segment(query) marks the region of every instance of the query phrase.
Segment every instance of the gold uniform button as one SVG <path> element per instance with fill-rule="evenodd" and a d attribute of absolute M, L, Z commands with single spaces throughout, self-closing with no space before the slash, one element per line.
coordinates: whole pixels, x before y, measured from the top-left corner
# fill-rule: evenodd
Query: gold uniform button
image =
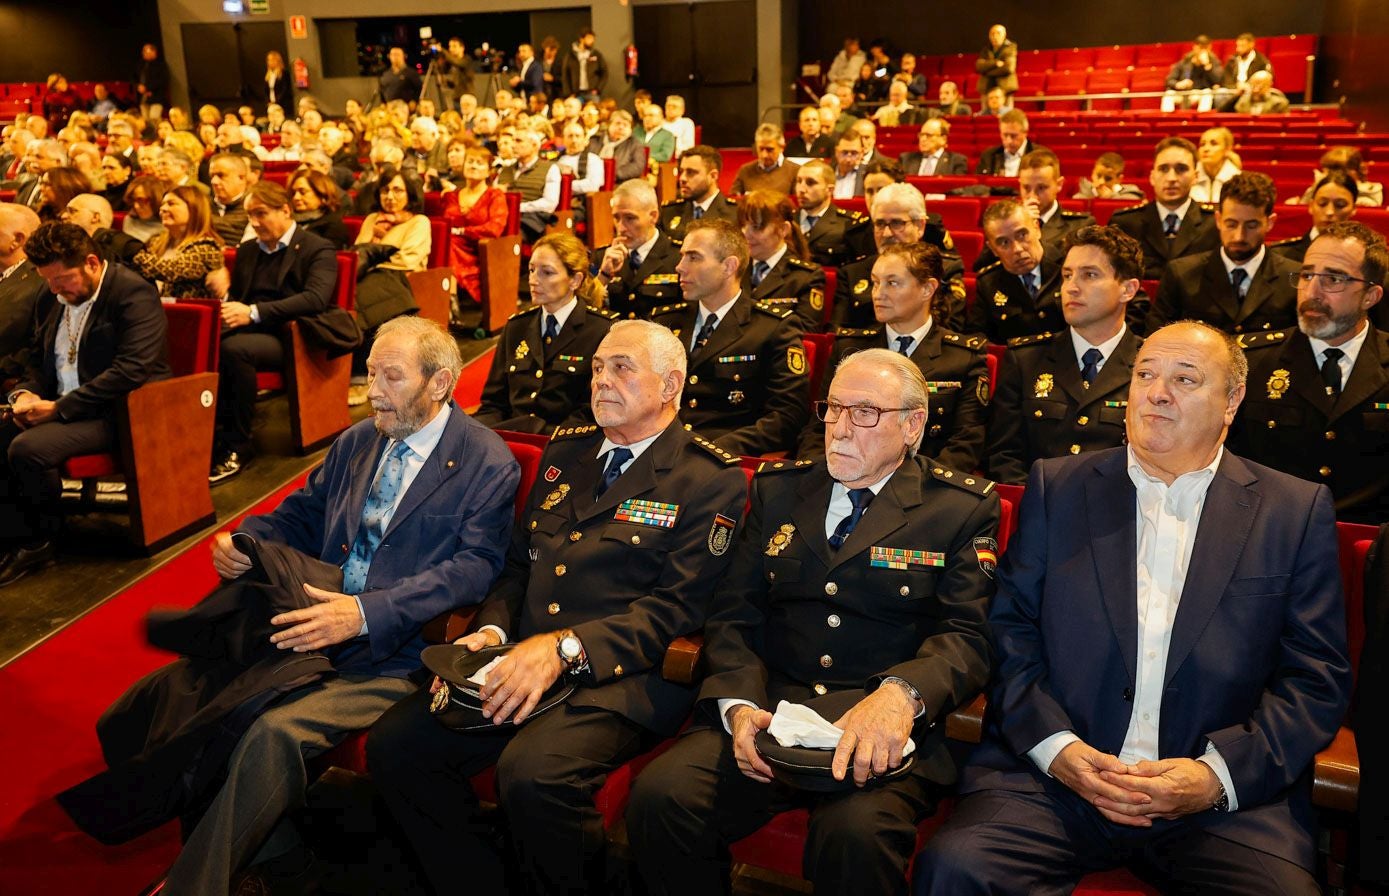
<path fill-rule="evenodd" d="M 536 530 L 538 526 L 538 522 L 533 520 L 529 523 L 529 528 L 532 532 Z"/>
<path fill-rule="evenodd" d="M 827 624 L 832 628 L 838 628 L 841 624 L 841 619 L 838 615 L 832 614 L 827 619 Z"/>
<path fill-rule="evenodd" d="M 827 692 L 827 688 L 823 684 L 817 683 L 812 687 L 815 693 L 820 696 L 824 696 Z"/>
<path fill-rule="evenodd" d="M 830 668 L 833 664 L 833 658 L 829 655 L 824 655 L 819 659 L 820 665 L 824 668 Z"/>
<path fill-rule="evenodd" d="M 538 392 L 533 392 L 529 395 L 530 399 L 536 399 L 538 396 Z"/>
<path fill-rule="evenodd" d="M 536 374 L 536 378 L 543 378 L 543 370 L 537 370 L 535 376 Z"/>
<path fill-rule="evenodd" d="M 516 369 L 515 365 L 511 365 L 509 368 L 509 372 L 514 372 L 517 370 Z"/>
<path fill-rule="evenodd" d="M 1336 433 L 1333 431 L 1327 431 L 1325 434 L 1325 439 L 1329 441 L 1336 439 Z"/>
<path fill-rule="evenodd" d="M 557 603 L 550 603 L 547 608 L 547 612 L 551 615 L 557 615 L 560 611 L 560 605 Z"/>
<path fill-rule="evenodd" d="M 1267 429 L 1275 429 L 1277 425 L 1275 421 L 1269 420 L 1267 423 Z"/>
<path fill-rule="evenodd" d="M 1084 426 L 1088 425 L 1089 421 L 1089 416 L 1082 415 L 1078 418 L 1077 422 L 1079 425 Z"/>
<path fill-rule="evenodd" d="M 632 535 L 630 540 L 633 545 L 638 545 L 641 543 L 641 539 L 640 535 L 635 534 Z"/>
<path fill-rule="evenodd" d="M 697 399 L 692 398 L 687 405 L 692 408 L 697 408 Z"/>
<path fill-rule="evenodd" d="M 741 375 L 739 374 L 734 374 L 733 379 L 736 383 L 741 381 Z"/>
<path fill-rule="evenodd" d="M 619 664 L 614 667 L 613 673 L 615 677 L 620 677 L 624 674 L 624 670 L 622 665 Z"/>
<path fill-rule="evenodd" d="M 699 381 L 698 375 L 692 375 L 688 380 L 689 385 L 697 385 Z"/>
<path fill-rule="evenodd" d="M 899 592 L 900 596 L 905 597 L 910 596 L 910 590 L 909 586 L 904 585 L 900 587 Z"/>
<path fill-rule="evenodd" d="M 1039 419 L 1043 416 L 1043 412 L 1039 409 L 1034 411 L 1034 417 Z"/>
<path fill-rule="evenodd" d="M 1332 470 L 1327 466 L 1323 466 L 1318 470 L 1319 474 L 1323 477 L 1330 477 Z"/>
<path fill-rule="evenodd" d="M 582 533 L 578 531 L 571 531 L 568 537 L 571 542 L 578 542 L 582 537 Z"/>
<path fill-rule="evenodd" d="M 825 593 L 830 596 L 835 596 L 839 590 L 836 582 L 828 582 L 825 586 Z"/>
<path fill-rule="evenodd" d="M 1071 454 L 1075 455 L 1080 453 L 1080 445 L 1076 444 L 1071 445 L 1069 450 Z"/>
<path fill-rule="evenodd" d="M 567 573 L 567 568 L 565 564 L 559 564 L 555 567 L 554 572 L 556 576 L 563 576 Z"/>

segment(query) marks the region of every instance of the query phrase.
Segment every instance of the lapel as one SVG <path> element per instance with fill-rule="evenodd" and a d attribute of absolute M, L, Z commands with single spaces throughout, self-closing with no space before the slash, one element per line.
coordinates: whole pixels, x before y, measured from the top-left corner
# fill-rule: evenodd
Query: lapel
<path fill-rule="evenodd" d="M 547 365 L 581 336 L 583 327 L 587 316 L 587 310 L 581 298 L 565 324 L 560 330 L 551 345 L 545 347 L 545 357 Z M 540 330 L 541 324 L 537 319 L 536 330 L 538 343 L 543 345 L 543 335 Z M 584 358 L 585 362 L 590 362 L 591 358 Z M 543 317 L 543 313 L 537 317 Z"/>
<path fill-rule="evenodd" d="M 1224 595 L 1250 534 L 1261 500 L 1261 494 L 1247 487 L 1258 479 L 1243 461 L 1227 451 L 1224 455 L 1209 488 L 1198 527 L 1169 645 L 1164 684 L 1169 684 L 1205 628 Z"/>
<path fill-rule="evenodd" d="M 1237 322 L 1243 319 L 1243 313 L 1237 300 L 1228 274 L 1225 269 L 1221 251 L 1218 249 L 1210 251 L 1207 263 L 1202 268 L 1202 290 L 1230 321 Z M 1253 291 L 1253 282 L 1249 286 Z"/>
<path fill-rule="evenodd" d="M 1130 380 L 1136 352 L 1141 340 L 1131 329 L 1126 329 L 1125 334 L 1109 358 L 1105 360 L 1090 390 L 1084 390 L 1089 398 L 1093 400 L 1111 394 L 1122 387 Z"/>
<path fill-rule="evenodd" d="M 931 327 L 919 345 L 912 351 L 911 358 L 917 361 L 918 367 L 923 369 L 923 374 L 927 366 L 921 362 L 928 360 L 933 361 L 942 354 L 942 345 L 941 328 L 938 322 L 933 322 Z M 885 344 L 887 340 L 887 332 L 885 327 L 882 331 L 882 339 Z M 886 346 L 895 351 L 895 346 Z"/>
<path fill-rule="evenodd" d="M 594 470 L 593 476 L 584 476 L 585 484 L 575 486 L 580 490 L 573 504 L 578 522 L 583 522 L 602 514 L 611 513 L 624 501 L 649 491 L 656 486 L 661 476 L 672 468 L 687 436 L 677 417 L 662 433 L 617 479 L 596 501 L 592 497 L 594 489 L 602 474 L 602 462 L 592 458 L 581 458 L 583 468 Z"/>
<path fill-rule="evenodd" d="M 740 295 L 730 307 L 725 318 L 720 320 L 714 332 L 705 346 L 690 355 L 690 366 L 706 362 L 711 358 L 715 358 L 720 351 L 737 341 L 748 322 L 751 312 L 751 302 L 745 293 Z M 696 320 L 692 322 L 690 332 L 686 335 L 686 339 L 693 339 L 698 320 L 696 311 Z"/>
<path fill-rule="evenodd" d="M 829 476 L 823 458 L 817 462 L 816 476 L 804 476 L 799 488 L 799 499 L 792 508 L 791 517 L 798 535 L 804 539 L 807 546 L 824 565 L 827 570 L 834 564 L 835 559 L 829 547 L 825 530 L 825 521 L 834 480 Z"/>
<path fill-rule="evenodd" d="M 1281 349 L 1280 358 L 1288 369 L 1291 389 L 1310 405 L 1330 420 L 1333 403 L 1332 397 L 1327 395 L 1314 352 L 1307 337 L 1298 330 L 1293 333 L 1287 345 Z M 1253 386 L 1266 388 L 1266 384 L 1257 384 Z M 1358 357 L 1356 367 L 1360 367 Z"/>
<path fill-rule="evenodd" d="M 1340 417 L 1354 410 L 1371 397 L 1389 385 L 1389 373 L 1386 373 L 1385 366 L 1389 358 L 1381 354 L 1381 344 L 1382 334 L 1368 323 L 1369 331 L 1342 392 L 1337 398 L 1329 416 L 1329 422 L 1333 422 Z"/>
<path fill-rule="evenodd" d="M 383 540 L 387 537 L 422 504 L 439 490 L 443 482 L 459 470 L 468 446 L 465 424 L 462 411 L 450 403 L 447 411 L 450 416 L 439 442 L 408 489 L 402 497 L 383 536 Z"/>
<path fill-rule="evenodd" d="M 639 286 L 650 275 L 657 272 L 671 245 L 664 235 L 658 233 L 657 239 L 650 252 L 643 259 L 633 278 L 633 286 Z"/>
<path fill-rule="evenodd" d="M 1121 653 L 1130 683 L 1136 678 L 1137 622 L 1136 574 L 1136 493 L 1127 473 L 1127 450 L 1112 449 L 1109 457 L 1094 466 L 1094 475 L 1085 482 L 1085 496 L 1092 557 L 1103 603 Z"/>
<path fill-rule="evenodd" d="M 1171 244 L 1171 250 L 1166 257 L 1175 258 L 1185 254 L 1186 250 L 1197 237 L 1200 226 L 1204 219 L 1203 213 L 1198 203 L 1192 201 L 1185 216 L 1181 222 L 1177 234 Z M 1161 215 L 1160 210 L 1155 204 L 1154 209 L 1159 212 L 1159 223 L 1161 223 Z M 1162 233 L 1161 226 L 1158 234 Z M 1161 238 L 1166 240 L 1165 235 Z"/>
<path fill-rule="evenodd" d="M 779 291 L 780 287 L 784 284 L 789 263 L 789 245 L 787 250 L 775 266 L 770 269 L 759 286 L 750 290 L 751 297 L 755 301 L 770 297 L 776 297 L 785 294 Z M 750 262 L 747 282 L 750 286 L 752 265 Z"/>
<path fill-rule="evenodd" d="M 1249 279 L 1249 287 L 1240 306 L 1236 321 L 1244 321 L 1260 308 L 1273 292 L 1276 279 L 1274 255 L 1273 250 L 1266 248 L 1264 258 L 1259 268 Z M 1215 256 L 1219 257 L 1220 253 L 1218 249 Z"/>
<path fill-rule="evenodd" d="M 902 463 L 870 504 L 857 525 L 838 551 L 833 552 L 830 568 L 835 568 L 847 562 L 861 560 L 862 555 L 907 523 L 906 510 L 922 503 L 922 474 L 920 466 L 908 457 Z M 820 530 L 824 532 L 823 513 Z M 828 507 L 828 495 L 824 506 Z"/>
<path fill-rule="evenodd" d="M 814 239 L 828 235 L 833 225 L 841 213 L 837 206 L 831 204 L 806 235 L 808 240 Z"/>
<path fill-rule="evenodd" d="M 1048 353 L 1055 384 L 1061 387 L 1080 408 L 1084 406 L 1093 398 L 1092 393 L 1099 394 L 1095 389 L 1085 389 L 1080 370 L 1080 364 L 1076 356 L 1069 329 L 1066 329 L 1053 339 Z"/>

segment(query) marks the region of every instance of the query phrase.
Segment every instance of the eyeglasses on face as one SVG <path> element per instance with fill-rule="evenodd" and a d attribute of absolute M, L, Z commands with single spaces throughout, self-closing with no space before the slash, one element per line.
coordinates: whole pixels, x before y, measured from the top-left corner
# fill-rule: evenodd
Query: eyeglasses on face
<path fill-rule="evenodd" d="M 1289 274 L 1289 281 L 1296 288 L 1310 287 L 1315 280 L 1320 279 L 1323 292 L 1330 294 L 1336 294 L 1344 291 L 1349 283 L 1356 282 L 1369 285 L 1373 285 L 1369 280 L 1353 277 L 1343 273 L 1332 272 L 1298 271 Z"/>
<path fill-rule="evenodd" d="M 855 427 L 870 428 L 877 426 L 884 412 L 914 410 L 906 407 L 884 408 L 866 405 L 847 406 L 831 401 L 818 401 L 813 404 L 816 415 L 820 421 L 831 424 L 836 424 L 845 411 L 849 411 L 849 420 Z"/>

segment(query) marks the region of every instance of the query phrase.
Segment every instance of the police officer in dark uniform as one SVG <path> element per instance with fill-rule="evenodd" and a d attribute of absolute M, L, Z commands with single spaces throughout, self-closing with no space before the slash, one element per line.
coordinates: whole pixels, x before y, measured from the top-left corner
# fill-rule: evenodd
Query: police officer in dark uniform
<path fill-rule="evenodd" d="M 846 211 L 833 204 L 834 169 L 826 162 L 816 158 L 801 166 L 796 175 L 795 190 L 799 210 L 796 219 L 797 227 L 806 238 L 809 252 L 809 259 L 822 266 L 840 267 L 875 251 L 871 222 L 868 216 L 856 211 Z"/>
<path fill-rule="evenodd" d="M 1059 199 L 1065 187 L 1065 179 L 1061 176 L 1060 162 L 1056 155 L 1048 149 L 1038 149 L 1024 155 L 1020 161 L 1018 198 L 1029 214 L 1039 221 L 1043 247 L 1064 256 L 1066 236 L 1082 227 L 1096 224 L 1096 219 L 1088 212 L 1068 210 L 1062 207 Z M 999 259 L 987 244 L 977 257 L 973 266 L 976 272 L 981 272 Z"/>
<path fill-rule="evenodd" d="M 693 704 L 693 691 L 661 678 L 663 655 L 672 639 L 701 627 L 712 589 L 732 558 L 731 543 L 746 500 L 746 480 L 736 458 L 686 430 L 676 417 L 683 380 L 683 352 L 667 330 L 645 321 L 619 321 L 598 348 L 593 366 L 593 413 L 599 425 L 559 429 L 540 460 L 539 474 L 514 533 L 504 571 L 477 613 L 474 632 L 459 642 L 471 649 L 517 641 L 480 689 L 498 733 L 453 733 L 431 717 L 429 688 L 408 698 L 381 717 L 368 742 L 368 765 L 393 815 L 399 821 L 435 893 L 457 889 L 461 868 L 470 889 L 481 894 L 507 892 L 501 861 L 467 778 L 495 763 L 500 804 L 509 817 L 522 887 L 529 893 L 600 892 L 605 831 L 592 799 L 608 772 L 679 730 Z M 565 704 L 526 719 L 535 700 L 567 671 L 577 688 Z"/>
<path fill-rule="evenodd" d="M 968 311 L 967 332 L 983 334 L 990 343 L 1003 344 L 1020 337 L 1051 333 L 1063 326 L 1060 285 L 1063 251 L 1049 250 L 1044 246 L 1037 221 L 1022 203 L 1012 200 L 1001 200 L 990 205 L 983 215 L 983 229 L 989 245 L 999 260 L 981 271 L 976 281 L 976 300 Z"/>
<path fill-rule="evenodd" d="M 680 289 L 675 267 L 679 260 L 679 246 L 658 229 L 659 206 L 655 191 L 643 180 L 629 180 L 618 185 L 611 200 L 615 237 L 613 243 L 591 253 L 590 270 L 599 286 L 607 293 L 607 308 L 625 319 L 648 319 L 652 309 L 679 299 Z"/>
<path fill-rule="evenodd" d="M 802 260 L 808 256 L 805 240 L 795 223 L 796 211 L 787 195 L 773 190 L 752 190 L 739 200 L 737 222 L 748 244 L 751 261 L 742 278 L 742 290 L 756 302 L 777 310 L 792 310 L 793 319 L 804 332 L 818 332 L 824 323 L 825 275 L 821 266 Z"/>
<path fill-rule="evenodd" d="M 938 247 L 942 254 L 946 290 L 937 298 L 934 314 L 938 323 L 952 330 L 963 330 L 966 294 L 963 279 L 963 264 L 938 216 L 927 215 L 924 196 L 913 185 L 893 183 L 878 190 L 871 210 L 874 223 L 873 233 L 878 251 L 892 244 L 922 241 Z M 831 322 L 833 326 L 860 329 L 871 328 L 875 323 L 871 291 L 871 274 L 876 257 L 876 252 L 838 270 Z"/>
<path fill-rule="evenodd" d="M 972 699 L 988 680 L 990 665 L 986 616 L 993 583 L 999 503 L 992 482 L 936 463 L 914 451 L 927 423 L 925 384 L 914 364 L 883 348 L 857 353 L 836 373 L 825 412 L 826 435 L 839 449 L 825 460 L 767 462 L 754 480 L 752 506 L 732 566 L 717 591 L 704 632 L 708 668 L 690 732 L 638 776 L 627 811 L 627 829 L 642 876 L 653 894 L 701 894 L 729 892 L 729 844 L 756 830 L 781 809 L 809 804 L 811 815 L 803 867 L 818 894 L 901 893 L 919 822 L 956 775 L 944 738 L 944 716 Z M 843 699 L 847 712 L 827 717 L 844 731 L 832 769 L 861 785 L 899 765 L 908 734 L 915 742 L 915 765 L 897 777 L 827 795 L 768 784 L 772 770 L 754 746 L 754 735 L 768 727 L 780 700 L 800 704 L 826 697 Z"/>
<path fill-rule="evenodd" d="M 1338 520 L 1377 525 L 1389 521 L 1389 396 L 1389 336 L 1368 321 L 1368 311 L 1381 300 L 1389 254 L 1381 236 L 1356 222 L 1329 224 L 1309 246 L 1301 272 L 1312 277 L 1298 288 L 1298 328 L 1239 336 L 1250 364 L 1247 391 L 1231 436 L 1232 449 L 1248 459 L 1329 487 L 1335 499 Z"/>
<path fill-rule="evenodd" d="M 677 241 L 683 239 L 686 227 L 693 221 L 708 217 L 735 222 L 737 217 L 737 203 L 721 193 L 718 185 L 722 162 L 721 154 L 711 146 L 696 145 L 680 155 L 677 179 L 679 199 L 662 205 L 660 212 L 660 228 L 666 235 Z"/>
<path fill-rule="evenodd" d="M 1057 333 L 1021 337 L 1011 340 L 1002 361 L 992 402 L 987 455 L 991 475 L 1000 483 L 1023 484 L 1034 460 L 1117 446 L 1123 442 L 1129 382 L 1140 339 L 1125 323 L 1125 308 L 1137 294 L 1143 257 L 1136 241 L 1112 227 L 1091 226 L 1072 235 L 1061 278 L 1066 327 Z"/>
<path fill-rule="evenodd" d="M 826 370 L 834 371 L 845 357 L 868 348 L 888 348 L 910 357 L 925 377 L 929 398 L 928 418 L 921 452 L 945 465 L 964 472 L 981 468 L 990 393 L 986 343 L 981 336 L 966 336 L 941 328 L 932 318 L 931 301 L 940 288 L 941 264 L 939 251 L 926 243 L 889 245 L 879 257 L 874 271 L 876 327 L 864 329 L 841 328 L 836 333 Z M 802 437 L 797 456 L 804 458 L 824 453 L 824 427 L 812 421 Z M 828 397 L 829 377 L 825 378 L 820 399 Z"/>
<path fill-rule="evenodd" d="M 757 456 L 794 449 L 809 413 L 808 372 L 799 328 L 790 310 L 779 310 L 753 302 L 738 286 L 748 263 L 747 242 L 736 226 L 724 221 L 699 221 L 688 229 L 679 269 L 687 301 L 656 309 L 651 319 L 670 328 L 688 350 L 688 376 L 680 412 L 681 420 L 731 454 Z"/>
<path fill-rule="evenodd" d="M 510 317 L 501 334 L 475 419 L 491 428 L 511 431 L 550 434 L 558 427 L 592 422 L 589 404 L 592 356 L 617 314 L 588 305 L 580 295 L 588 295 L 588 255 L 581 241 L 568 231 L 545 236 L 534 245 L 528 275 L 532 305 Z"/>
<path fill-rule="evenodd" d="M 1190 193 L 1196 170 L 1196 148 L 1190 141 L 1180 137 L 1168 137 L 1157 143 L 1150 179 L 1157 201 L 1113 212 L 1109 223 L 1139 241 L 1145 263 L 1143 279 L 1156 280 L 1162 276 L 1169 262 L 1177 258 L 1214 249 L 1219 245 L 1214 213 L 1193 200 Z"/>
<path fill-rule="evenodd" d="M 1186 319 L 1199 320 L 1232 334 L 1288 328 L 1295 323 L 1297 296 L 1289 276 L 1298 270 L 1298 264 L 1265 247 L 1263 239 L 1270 225 L 1277 193 L 1271 178 L 1261 173 L 1241 172 L 1226 183 L 1221 192 L 1219 237 L 1222 245 L 1210 251 L 1177 259 L 1167 266 L 1145 325 L 1144 333 L 1152 333 L 1166 324 Z M 1230 221 L 1238 226 L 1223 226 Z"/>

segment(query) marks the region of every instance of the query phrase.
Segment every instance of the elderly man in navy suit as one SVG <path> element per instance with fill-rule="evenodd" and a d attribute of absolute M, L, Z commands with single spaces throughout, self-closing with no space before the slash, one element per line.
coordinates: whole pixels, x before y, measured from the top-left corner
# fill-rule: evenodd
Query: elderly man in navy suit
<path fill-rule="evenodd" d="M 1248 364 L 1233 339 L 1204 324 L 1187 322 L 1162 328 L 1143 344 L 1135 361 L 1127 408 L 1128 446 L 1034 464 L 1021 506 L 1021 526 L 1008 548 L 990 617 L 999 663 L 986 736 L 964 774 L 962 804 L 917 862 L 917 893 L 1068 893 L 1086 872 L 1125 865 L 1169 893 L 1315 894 L 1310 772 L 1316 752 L 1330 742 L 1347 707 L 1350 680 L 1332 498 L 1328 489 L 1243 460 L 1223 449 L 1224 438 L 1244 395 Z"/>
<path fill-rule="evenodd" d="M 303 586 L 316 605 L 271 619 L 282 628 L 271 640 L 287 652 L 330 650 L 337 676 L 296 691 L 256 719 L 241 738 L 228 763 L 227 780 L 191 832 L 164 885 L 168 894 L 226 894 L 233 874 L 255 860 L 259 878 L 293 877 L 309 860 L 281 816 L 305 798 L 307 760 L 330 749 L 353 731 L 368 727 L 393 704 L 416 689 L 406 676 L 420 668 L 423 624 L 444 612 L 483 600 L 502 567 L 513 519 L 519 467 L 501 439 L 449 400 L 462 365 L 455 341 L 439 326 L 416 317 L 400 317 L 381 326 L 369 358 L 369 398 L 376 415 L 341 434 L 316 472 L 272 513 L 246 519 L 237 531 L 261 540 L 283 543 L 344 570 L 341 593 Z M 212 563 L 223 578 L 237 578 L 252 566 L 225 531 L 216 535 Z"/>

